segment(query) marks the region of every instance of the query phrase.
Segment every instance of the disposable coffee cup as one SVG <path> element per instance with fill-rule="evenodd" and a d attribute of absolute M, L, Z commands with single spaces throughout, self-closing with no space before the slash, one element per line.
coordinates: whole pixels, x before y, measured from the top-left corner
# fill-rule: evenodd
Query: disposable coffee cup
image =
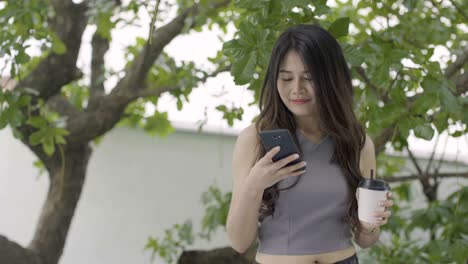
<path fill-rule="evenodd" d="M 358 214 L 359 220 L 367 223 L 374 224 L 378 220 L 376 216 L 372 215 L 377 211 L 384 211 L 384 207 L 380 206 L 379 202 L 387 200 L 387 194 L 390 189 L 388 184 L 385 181 L 376 179 L 364 179 L 360 181 L 358 187 L 359 191 L 358 208 Z"/>

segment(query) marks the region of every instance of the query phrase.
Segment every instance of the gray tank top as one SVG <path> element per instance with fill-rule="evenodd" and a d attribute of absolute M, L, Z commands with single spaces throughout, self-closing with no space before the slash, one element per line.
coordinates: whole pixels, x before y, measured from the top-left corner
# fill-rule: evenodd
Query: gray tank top
<path fill-rule="evenodd" d="M 296 133 L 303 152 L 303 158 L 307 163 L 307 169 L 299 181 L 294 187 L 281 192 L 275 203 L 275 209 L 274 216 L 266 216 L 258 226 L 258 237 L 259 243 L 258 252 L 276 255 L 303 255 L 323 253 L 342 249 L 352 246 L 350 225 L 343 219 L 347 215 L 349 188 L 345 178 L 338 165 L 330 163 L 334 148 L 334 142 L 332 138 L 327 136 L 315 144 L 298 131 Z M 288 187 L 296 181 L 297 177 L 289 177 L 277 183 L 279 188 Z"/>

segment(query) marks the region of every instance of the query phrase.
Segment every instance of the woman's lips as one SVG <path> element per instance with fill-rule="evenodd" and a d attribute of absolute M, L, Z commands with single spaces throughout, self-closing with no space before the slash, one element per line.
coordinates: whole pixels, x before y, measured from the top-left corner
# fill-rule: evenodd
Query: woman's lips
<path fill-rule="evenodd" d="M 310 101 L 312 99 L 298 99 L 294 100 L 291 100 L 291 102 L 295 104 L 300 104 L 298 105 L 303 104 L 304 104 Z"/>

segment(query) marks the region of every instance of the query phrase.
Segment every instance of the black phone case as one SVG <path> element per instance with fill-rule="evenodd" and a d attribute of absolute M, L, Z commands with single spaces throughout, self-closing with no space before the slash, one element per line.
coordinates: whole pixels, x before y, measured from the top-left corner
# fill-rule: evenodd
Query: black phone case
<path fill-rule="evenodd" d="M 280 151 L 271 159 L 275 162 L 283 158 L 295 153 L 299 154 L 299 151 L 288 129 L 276 129 L 274 130 L 270 130 L 260 131 L 259 135 L 262 142 L 263 146 L 267 152 L 277 146 L 280 146 Z M 301 156 L 299 158 L 287 164 L 285 167 L 298 163 L 302 161 Z M 304 167 L 296 171 L 305 169 L 307 167 Z"/>

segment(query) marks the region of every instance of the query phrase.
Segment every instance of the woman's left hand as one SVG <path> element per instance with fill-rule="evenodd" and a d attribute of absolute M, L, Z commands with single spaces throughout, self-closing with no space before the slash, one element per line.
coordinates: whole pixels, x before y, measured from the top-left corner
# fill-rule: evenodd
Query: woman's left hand
<path fill-rule="evenodd" d="M 379 206 L 384 207 L 384 211 L 378 211 L 374 212 L 374 216 L 377 220 L 373 223 L 368 223 L 361 221 L 360 221 L 362 226 L 366 229 L 369 230 L 379 227 L 388 223 L 388 220 L 391 215 L 391 211 L 390 209 L 393 205 L 394 203 L 392 198 L 392 193 L 389 191 L 387 194 L 387 200 L 384 201 L 380 201 Z"/>

